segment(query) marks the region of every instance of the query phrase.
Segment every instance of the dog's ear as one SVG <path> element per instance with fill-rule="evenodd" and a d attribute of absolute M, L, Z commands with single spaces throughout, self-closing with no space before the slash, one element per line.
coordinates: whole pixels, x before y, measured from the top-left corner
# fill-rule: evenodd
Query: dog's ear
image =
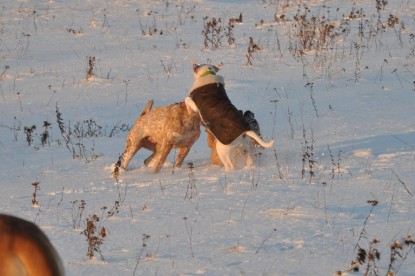
<path fill-rule="evenodd" d="M 193 59 L 192 64 L 193 70 L 196 74 L 196 72 L 199 67 L 200 66 L 196 63 L 195 62 Z"/>
<path fill-rule="evenodd" d="M 223 64 L 221 63 L 222 64 L 214 65 L 215 70 L 218 71 L 222 69 L 223 68 Z"/>

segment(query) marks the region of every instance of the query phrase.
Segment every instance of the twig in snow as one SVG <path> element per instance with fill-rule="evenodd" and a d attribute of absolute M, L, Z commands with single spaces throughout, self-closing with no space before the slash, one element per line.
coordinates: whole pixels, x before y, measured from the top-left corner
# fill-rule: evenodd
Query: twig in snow
<path fill-rule="evenodd" d="M 277 228 L 273 228 L 273 231 L 266 237 L 264 239 L 259 247 L 256 251 L 255 254 L 258 254 L 259 252 L 263 247 L 266 241 L 268 241 L 271 237 L 273 233 L 277 231 Z"/>
<path fill-rule="evenodd" d="M 184 222 L 186 227 L 187 234 L 188 234 L 190 250 L 192 255 L 192 258 L 194 258 L 194 254 L 193 249 L 192 242 L 193 223 L 195 223 L 196 221 L 195 219 L 192 224 L 192 225 L 188 225 L 187 221 L 188 219 L 187 217 L 183 217 Z"/>
<path fill-rule="evenodd" d="M 407 192 L 412 198 L 414 198 L 413 194 L 412 194 L 406 185 L 393 170 L 392 172 L 395 176 L 399 182 L 400 182 Z"/>
<path fill-rule="evenodd" d="M 137 256 L 137 259 L 133 274 L 133 276 L 135 276 L 139 263 L 140 262 L 141 256 L 144 250 L 147 246 L 147 242 L 148 240 L 151 236 L 147 234 L 143 234 L 142 239 L 142 243 L 140 251 Z"/>

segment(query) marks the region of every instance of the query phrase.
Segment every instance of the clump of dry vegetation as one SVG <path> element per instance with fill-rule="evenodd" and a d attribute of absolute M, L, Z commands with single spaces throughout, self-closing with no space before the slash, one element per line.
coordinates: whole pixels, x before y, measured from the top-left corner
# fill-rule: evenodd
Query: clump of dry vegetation
<path fill-rule="evenodd" d="M 37 199 L 37 191 L 40 190 L 40 185 L 39 187 L 40 181 L 36 181 L 32 183 L 32 187 L 33 185 L 35 190 L 32 194 L 33 197 L 32 202 L 33 207 L 39 207 L 39 203 Z"/>
<path fill-rule="evenodd" d="M 246 55 L 247 61 L 246 65 L 248 66 L 252 66 L 253 64 L 252 62 L 253 58 L 253 54 L 258 53 L 261 49 L 261 47 L 257 45 L 254 41 L 252 37 L 249 37 L 249 45 L 247 50 L 247 54 Z"/>
<path fill-rule="evenodd" d="M 342 26 L 338 24 L 333 20 L 332 20 L 323 12 L 314 15 L 311 10 L 307 6 L 303 6 L 293 17 L 289 34 L 289 50 L 292 55 L 297 58 L 310 53 L 314 53 L 317 57 L 321 52 L 329 50 L 333 48 L 337 40 L 345 30 Z"/>
<path fill-rule="evenodd" d="M 398 273 L 404 261 L 406 261 L 410 254 L 414 252 L 415 239 L 409 235 L 407 237 L 392 241 L 389 246 L 390 251 L 388 261 L 387 270 L 383 274 L 379 263 L 381 259 L 381 252 L 378 248 L 381 240 L 375 238 L 369 242 L 367 250 L 359 246 L 356 258 L 351 263 L 349 268 L 344 271 L 337 271 L 336 275 L 348 275 L 347 272 L 360 272 L 364 275 L 383 275 L 392 276 L 399 275 Z"/>
<path fill-rule="evenodd" d="M 133 276 L 137 274 L 136 273 L 138 267 L 144 251 L 147 247 L 147 243 L 151 236 L 147 234 L 143 233 L 141 241 L 142 241 L 141 246 L 141 248 L 137 256 L 136 264 L 134 269 Z M 147 253 L 146 257 L 150 258 L 151 257 L 151 253 Z"/>
<path fill-rule="evenodd" d="M 95 76 L 95 72 L 94 71 L 96 59 L 95 56 L 89 56 L 87 62 L 86 79 L 87 81 L 91 79 Z"/>
<path fill-rule="evenodd" d="M 361 272 L 365 275 L 382 275 L 380 262 L 381 258 L 381 252 L 378 248 L 381 240 L 377 238 L 372 239 L 368 242 L 367 247 L 360 245 L 363 241 L 368 239 L 367 225 L 369 217 L 370 217 L 375 207 L 379 204 L 379 200 L 367 200 L 367 202 L 371 207 L 368 215 L 365 220 L 361 231 L 360 232 L 355 248 L 358 251 L 355 259 L 351 261 L 349 268 L 343 271 L 338 271 L 335 275 L 342 275 L 348 272 Z M 400 240 L 396 240 L 390 243 L 389 263 L 387 267 L 386 275 L 391 276 L 397 275 L 403 263 L 408 257 L 410 253 L 414 252 L 415 241 L 412 236 L 408 236 Z"/>
<path fill-rule="evenodd" d="M 72 207 L 72 225 L 73 229 L 79 228 L 82 220 L 83 220 L 84 211 L 85 211 L 86 204 L 85 200 L 73 200 L 75 201 L 71 201 Z M 77 208 L 74 207 L 76 206 Z"/>
<path fill-rule="evenodd" d="M 205 49 L 210 49 L 214 50 L 220 48 L 222 45 L 222 39 L 224 36 L 224 29 L 221 18 L 218 18 L 218 19 L 214 17 L 209 20 L 209 17 L 205 16 L 203 20 L 204 27 L 202 31 L 202 34 L 204 38 L 204 45 Z"/>
<path fill-rule="evenodd" d="M 95 256 L 95 252 L 99 253 L 101 258 L 102 260 L 103 258 L 101 247 L 102 243 L 103 245 L 104 239 L 107 235 L 107 231 L 105 227 L 102 227 L 98 224 L 100 220 L 98 216 L 94 214 L 87 218 L 86 221 L 86 228 L 81 234 L 85 236 L 88 243 L 87 254 L 87 258 L 91 259 Z"/>
<path fill-rule="evenodd" d="M 235 43 L 234 30 L 235 23 L 242 22 L 242 15 L 241 13 L 238 19 L 233 18 L 229 19 L 226 26 L 221 18 L 217 18 L 213 17 L 209 19 L 209 17 L 207 16 L 203 18 L 203 27 L 202 34 L 204 38 L 204 48 L 214 50 L 218 49 L 222 47 L 222 41 L 226 36 L 229 47 Z"/>
<path fill-rule="evenodd" d="M 26 135 L 26 142 L 28 143 L 28 147 L 29 145 L 30 147 L 33 142 L 33 134 L 36 129 L 36 126 L 34 125 L 31 126 L 29 127 L 30 126 L 24 127 L 24 132 Z"/>
<path fill-rule="evenodd" d="M 188 183 L 186 191 L 185 198 L 183 199 L 189 199 L 189 200 L 193 199 L 194 196 L 197 196 L 198 192 L 197 193 L 196 179 L 195 179 L 193 170 L 194 168 L 193 163 L 189 162 L 191 163 L 186 164 L 188 165 L 189 172 L 188 170 Z"/>

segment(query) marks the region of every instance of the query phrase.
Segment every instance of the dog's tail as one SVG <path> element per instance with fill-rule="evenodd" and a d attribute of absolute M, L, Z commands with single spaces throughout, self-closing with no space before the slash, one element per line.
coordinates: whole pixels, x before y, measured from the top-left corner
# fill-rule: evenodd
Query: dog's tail
<path fill-rule="evenodd" d="M 263 141 L 255 132 L 251 130 L 244 133 L 253 139 L 259 144 L 263 147 L 265 148 L 269 148 L 273 146 L 274 142 L 274 140 L 272 140 L 269 142 L 268 143 Z"/>
<path fill-rule="evenodd" d="M 150 111 L 152 107 L 153 103 L 153 99 L 150 99 L 147 103 L 145 107 L 140 116 L 140 117 L 144 115 Z"/>

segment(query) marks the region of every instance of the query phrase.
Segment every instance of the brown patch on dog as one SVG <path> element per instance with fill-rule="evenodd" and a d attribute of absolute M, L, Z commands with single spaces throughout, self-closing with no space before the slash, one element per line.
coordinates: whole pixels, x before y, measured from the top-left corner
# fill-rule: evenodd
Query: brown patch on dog
<path fill-rule="evenodd" d="M 64 275 L 64 271 L 62 263 L 58 254 L 45 234 L 34 224 L 28 221 L 12 216 L 0 214 L 0 275 L 18 275 L 41 276 L 59 276 Z"/>
<path fill-rule="evenodd" d="M 211 147 L 211 152 L 210 157 L 212 166 L 213 165 L 218 165 L 222 166 L 223 164 L 218 155 L 216 149 L 216 139 L 212 133 L 206 128 L 205 129 L 205 130 L 207 134 L 207 143 L 209 147 L 210 149 Z"/>
<path fill-rule="evenodd" d="M 175 166 L 180 167 L 184 159 L 187 155 L 191 147 L 200 136 L 200 125 L 201 123 L 199 115 L 196 113 L 189 114 L 184 102 L 176 103 L 168 106 L 158 107 L 151 110 L 152 100 L 150 100 L 143 112 L 136 121 L 133 127 L 127 136 L 126 147 L 123 157 L 123 168 L 126 170 L 130 161 L 139 149 L 145 148 L 153 152 L 144 162 L 146 166 L 152 168 L 155 172 L 159 172 L 172 148 L 179 148 L 179 153 L 175 161 Z"/>

